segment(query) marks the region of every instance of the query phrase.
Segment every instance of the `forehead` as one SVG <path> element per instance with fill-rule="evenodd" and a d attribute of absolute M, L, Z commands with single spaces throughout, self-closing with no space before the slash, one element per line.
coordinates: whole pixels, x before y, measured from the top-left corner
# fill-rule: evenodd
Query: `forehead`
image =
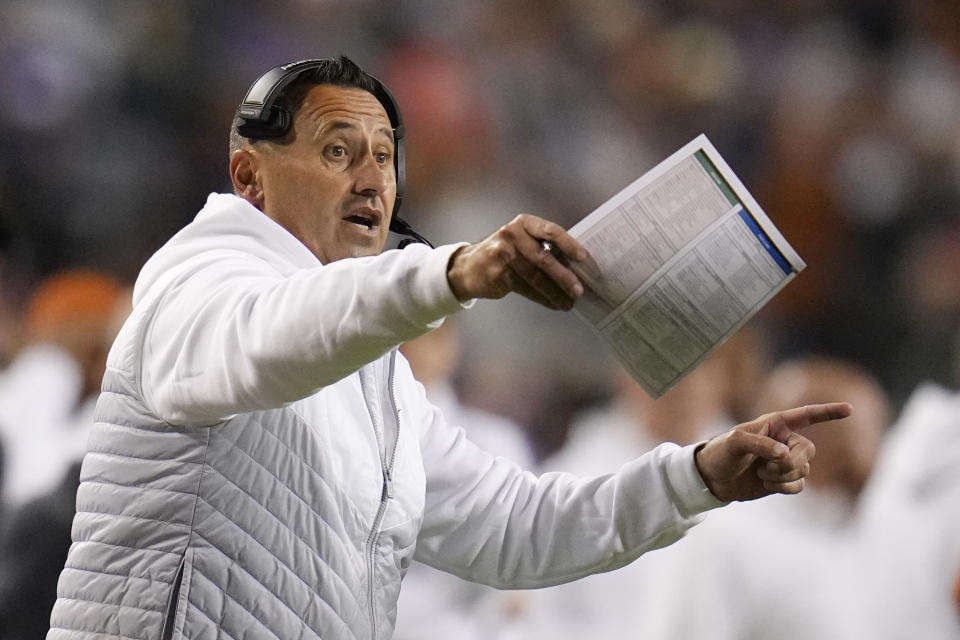
<path fill-rule="evenodd" d="M 331 121 L 346 120 L 372 129 L 391 128 L 391 124 L 386 111 L 374 95 L 362 89 L 351 87 L 343 87 L 332 85 L 318 85 L 311 88 L 305 97 L 296 117 L 322 125 Z"/>

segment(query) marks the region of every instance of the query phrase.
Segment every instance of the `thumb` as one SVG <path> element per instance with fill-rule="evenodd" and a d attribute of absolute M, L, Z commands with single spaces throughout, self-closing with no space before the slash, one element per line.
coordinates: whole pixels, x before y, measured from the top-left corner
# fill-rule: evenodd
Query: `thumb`
<path fill-rule="evenodd" d="M 736 429 L 730 432 L 728 439 L 728 454 L 739 457 L 750 455 L 767 460 L 776 460 L 787 456 L 789 452 L 787 445 L 767 435 L 763 432 L 757 433 L 747 429 Z"/>
<path fill-rule="evenodd" d="M 700 452 L 698 459 L 698 467 L 706 480 L 727 481 L 738 476 L 748 469 L 759 458 L 765 460 L 779 460 L 786 457 L 789 451 L 787 446 L 761 433 L 756 433 L 762 426 L 754 423 L 741 424 L 729 431 L 708 441 Z"/>

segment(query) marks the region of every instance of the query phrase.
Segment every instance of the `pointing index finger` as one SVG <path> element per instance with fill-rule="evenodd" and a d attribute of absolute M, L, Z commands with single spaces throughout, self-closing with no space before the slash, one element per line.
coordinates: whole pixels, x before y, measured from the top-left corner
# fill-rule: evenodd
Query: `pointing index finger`
<path fill-rule="evenodd" d="M 784 411 L 780 414 L 789 428 L 794 429 L 802 428 L 814 424 L 848 417 L 852 412 L 852 406 L 848 403 L 827 403 L 821 404 L 808 405 Z"/>

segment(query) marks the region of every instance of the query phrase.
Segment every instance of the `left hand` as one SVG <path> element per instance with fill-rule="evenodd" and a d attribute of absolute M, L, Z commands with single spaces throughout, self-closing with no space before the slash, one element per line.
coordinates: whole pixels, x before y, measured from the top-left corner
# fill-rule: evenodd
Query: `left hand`
<path fill-rule="evenodd" d="M 742 501 L 751 500 L 774 493 L 792 494 L 801 492 L 816 450 L 813 443 L 795 431 L 812 424 L 844 418 L 851 414 L 852 408 L 848 403 L 831 403 L 806 406 L 764 415 L 750 422 L 739 425 L 709 441 L 697 451 L 695 456 L 697 467 L 707 486 L 718 499 L 725 501 Z"/>

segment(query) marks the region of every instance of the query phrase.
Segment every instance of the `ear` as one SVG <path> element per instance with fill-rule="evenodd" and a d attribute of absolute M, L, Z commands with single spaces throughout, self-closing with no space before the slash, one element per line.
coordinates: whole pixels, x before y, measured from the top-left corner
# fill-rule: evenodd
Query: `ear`
<path fill-rule="evenodd" d="M 262 189 L 257 178 L 257 157 L 247 149 L 240 149 L 233 153 L 230 160 L 230 175 L 235 193 L 249 202 L 262 211 L 264 198 Z"/>

